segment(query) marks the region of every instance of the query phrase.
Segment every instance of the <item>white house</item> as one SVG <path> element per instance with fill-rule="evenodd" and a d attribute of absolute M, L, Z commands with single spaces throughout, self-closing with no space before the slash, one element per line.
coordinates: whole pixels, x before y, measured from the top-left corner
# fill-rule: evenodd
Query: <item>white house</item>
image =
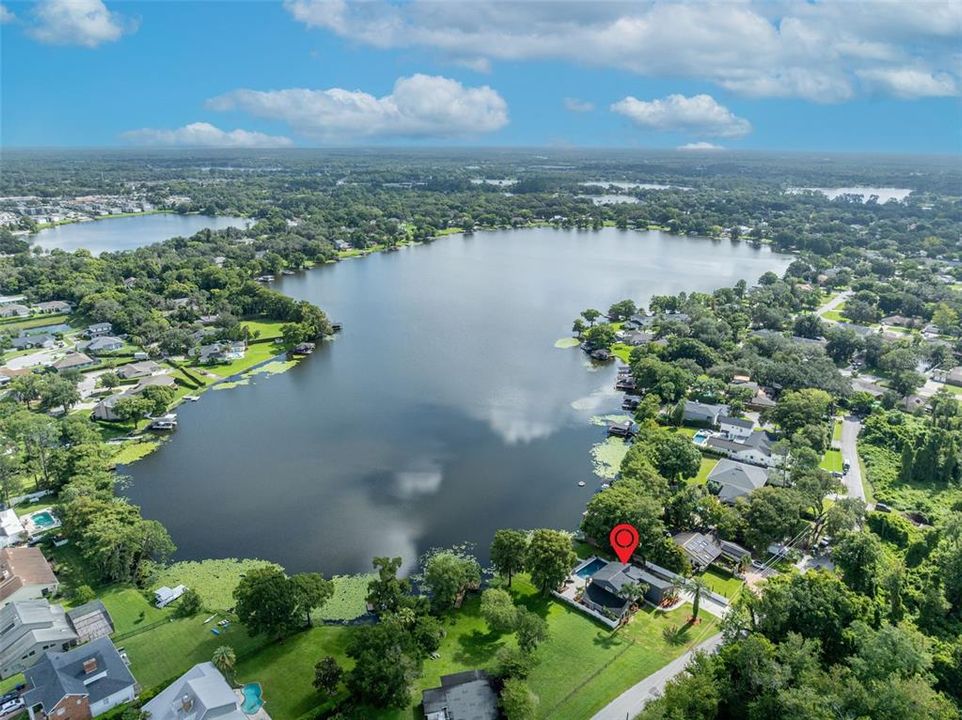
<path fill-rule="evenodd" d="M 695 423 L 713 427 L 717 426 L 720 417 L 726 415 L 729 411 L 729 406 L 720 404 L 709 404 L 686 400 L 684 404 L 683 420 L 686 422 Z"/>
<path fill-rule="evenodd" d="M 25 531 L 24 527 L 16 513 L 13 509 L 7 509 L 0 512 L 0 547 L 6 547 L 20 543 L 25 539 Z"/>
<path fill-rule="evenodd" d="M 221 674 L 211 662 L 205 662 L 196 665 L 148 702 L 142 708 L 152 720 L 208 720 L 214 718 L 221 720 L 247 720 L 247 716 L 238 708 L 239 700 L 234 691 Z"/>
<path fill-rule="evenodd" d="M 730 439 L 743 442 L 749 438 L 753 431 L 754 427 L 754 422 L 750 420 L 727 416 L 719 416 L 718 422 L 720 431 L 724 433 Z"/>
<path fill-rule="evenodd" d="M 767 432 L 763 431 L 752 432 L 743 443 L 723 437 L 710 437 L 706 442 L 706 447 L 718 453 L 738 461 L 769 468 L 777 466 L 783 462 L 784 457 L 772 451 L 772 441 Z"/>

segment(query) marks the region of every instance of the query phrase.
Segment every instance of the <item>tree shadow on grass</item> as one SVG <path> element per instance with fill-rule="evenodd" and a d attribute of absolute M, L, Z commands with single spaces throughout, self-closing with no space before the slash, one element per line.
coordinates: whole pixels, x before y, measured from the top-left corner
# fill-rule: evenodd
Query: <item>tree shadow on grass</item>
<path fill-rule="evenodd" d="M 619 633 L 613 632 L 598 631 L 592 641 L 594 645 L 608 650 L 622 646 L 630 641 L 624 637 Z"/>
<path fill-rule="evenodd" d="M 468 634 L 461 635 L 458 639 L 459 648 L 453 653 L 453 659 L 462 664 L 469 666 L 479 666 L 490 662 L 500 648 L 504 646 L 505 642 L 501 634 L 492 632 L 483 632 L 476 630 Z"/>

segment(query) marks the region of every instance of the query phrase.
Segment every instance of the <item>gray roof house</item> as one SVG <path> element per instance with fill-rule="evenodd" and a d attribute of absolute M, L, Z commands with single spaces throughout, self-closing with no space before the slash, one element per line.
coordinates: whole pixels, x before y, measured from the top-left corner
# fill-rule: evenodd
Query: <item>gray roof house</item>
<path fill-rule="evenodd" d="M 95 360 L 84 353 L 80 352 L 70 352 L 51 366 L 59 372 L 71 370 L 78 370 L 96 364 Z"/>
<path fill-rule="evenodd" d="M 686 400 L 684 406 L 683 421 L 688 422 L 717 426 L 719 417 L 725 415 L 729 412 L 729 406 L 720 404 L 709 404 Z"/>
<path fill-rule="evenodd" d="M 710 437 L 706 442 L 706 447 L 715 452 L 726 456 L 737 461 L 767 467 L 775 467 L 782 458 L 772 450 L 773 439 L 766 431 L 760 430 L 751 432 L 744 438 Z"/>
<path fill-rule="evenodd" d="M 162 366 L 152 361 L 148 360 L 146 361 L 131 363 L 123 366 L 117 369 L 117 375 L 123 379 L 126 380 L 151 376 L 162 371 Z"/>
<path fill-rule="evenodd" d="M 22 695 L 31 720 L 41 720 L 63 716 L 70 718 L 96 717 L 120 705 L 135 700 L 138 690 L 137 683 L 117 649 L 108 638 L 100 638 L 66 652 L 48 652 L 32 667 L 25 672 L 28 689 Z"/>
<path fill-rule="evenodd" d="M 117 337 L 108 335 L 102 335 L 94 338 L 88 342 L 83 349 L 89 353 L 97 354 L 107 352 L 113 352 L 122 349 L 124 344 L 123 340 Z"/>
<path fill-rule="evenodd" d="M 768 471 L 763 468 L 726 459 L 719 461 L 708 476 L 707 480 L 710 489 L 717 490 L 717 495 L 721 501 L 731 503 L 740 497 L 746 496 L 755 490 L 765 485 L 768 479 Z"/>
<path fill-rule="evenodd" d="M 437 688 L 428 688 L 423 691 L 422 702 L 425 720 L 497 720 L 501 717 L 498 707 L 498 697 L 492 686 L 489 676 L 481 670 L 471 670 L 441 677 L 441 686 Z"/>
<path fill-rule="evenodd" d="M 619 620 L 623 618 L 630 608 L 632 601 L 621 596 L 622 591 L 627 584 L 645 584 L 648 588 L 645 593 L 645 599 L 657 606 L 671 591 L 671 583 L 636 566 L 617 562 L 608 562 L 587 578 L 582 601 L 588 608 L 609 616 L 613 616 Z"/>
<path fill-rule="evenodd" d="M 52 348 L 55 343 L 55 339 L 49 334 L 25 335 L 17 337 L 11 339 L 11 347 L 16 350 L 21 350 L 33 348 Z"/>
<path fill-rule="evenodd" d="M 30 667 L 48 650 L 63 651 L 76 642 L 77 636 L 60 605 L 51 605 L 46 599 L 35 599 L 9 603 L 0 609 L 0 677 L 7 678 Z"/>
<path fill-rule="evenodd" d="M 108 322 L 103 322 L 101 323 L 95 323 L 88 326 L 85 333 L 89 338 L 92 338 L 105 335 L 109 335 L 113 329 L 112 324 Z"/>
<path fill-rule="evenodd" d="M 142 709 L 148 712 L 151 720 L 207 720 L 214 717 L 220 720 L 248 720 L 238 706 L 238 698 L 223 676 L 210 661 L 196 665 L 144 705 Z"/>
<path fill-rule="evenodd" d="M 692 566 L 697 571 L 704 570 L 722 555 L 722 550 L 719 544 L 713 536 L 695 532 L 678 532 L 671 538 L 684 552 Z"/>
<path fill-rule="evenodd" d="M 37 303 L 33 307 L 34 310 L 39 313 L 63 313 L 70 312 L 72 308 L 71 304 L 67 302 L 58 300 L 54 300 Z"/>

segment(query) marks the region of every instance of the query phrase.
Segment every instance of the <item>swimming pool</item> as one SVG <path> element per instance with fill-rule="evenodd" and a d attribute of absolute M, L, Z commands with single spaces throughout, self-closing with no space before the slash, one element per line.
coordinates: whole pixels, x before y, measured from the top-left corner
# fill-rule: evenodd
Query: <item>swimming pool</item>
<path fill-rule="evenodd" d="M 693 435 L 692 440 L 695 444 L 700 445 L 705 444 L 712 434 L 707 431 L 703 430 L 699 430 Z"/>
<path fill-rule="evenodd" d="M 606 565 L 606 561 L 599 558 L 595 558 L 574 572 L 577 576 L 585 579 L 589 577 Z"/>
<path fill-rule="evenodd" d="M 242 689 L 244 700 L 241 708 L 243 712 L 249 715 L 253 714 L 259 711 L 263 704 L 261 684 L 254 682 L 245 684 Z"/>
<path fill-rule="evenodd" d="M 57 521 L 50 512 L 45 510 L 36 513 L 30 516 L 31 521 L 39 528 L 44 529 L 50 528 L 56 525 Z"/>

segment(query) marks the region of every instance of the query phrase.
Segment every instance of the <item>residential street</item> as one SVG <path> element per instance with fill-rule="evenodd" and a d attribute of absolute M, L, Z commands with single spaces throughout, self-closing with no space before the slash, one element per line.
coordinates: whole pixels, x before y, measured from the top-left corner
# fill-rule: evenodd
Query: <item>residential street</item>
<path fill-rule="evenodd" d="M 717 633 L 627 690 L 593 716 L 592 720 L 629 720 L 642 710 L 649 701 L 661 695 L 667 682 L 684 671 L 695 652 L 714 652 L 721 643 L 722 639 L 721 633 Z"/>
<path fill-rule="evenodd" d="M 836 296 L 817 309 L 816 313 L 819 317 L 823 317 L 825 313 L 836 309 L 841 305 L 853 294 L 849 289 L 841 292 Z M 835 321 L 827 320 L 831 322 Z"/>
<path fill-rule="evenodd" d="M 861 422 L 851 417 L 843 418 L 842 433 L 840 445 L 843 461 L 849 463 L 850 467 L 848 472 L 843 476 L 842 481 L 847 490 L 847 496 L 865 500 L 865 496 L 860 464 L 858 458 L 856 441 L 861 428 Z"/>

